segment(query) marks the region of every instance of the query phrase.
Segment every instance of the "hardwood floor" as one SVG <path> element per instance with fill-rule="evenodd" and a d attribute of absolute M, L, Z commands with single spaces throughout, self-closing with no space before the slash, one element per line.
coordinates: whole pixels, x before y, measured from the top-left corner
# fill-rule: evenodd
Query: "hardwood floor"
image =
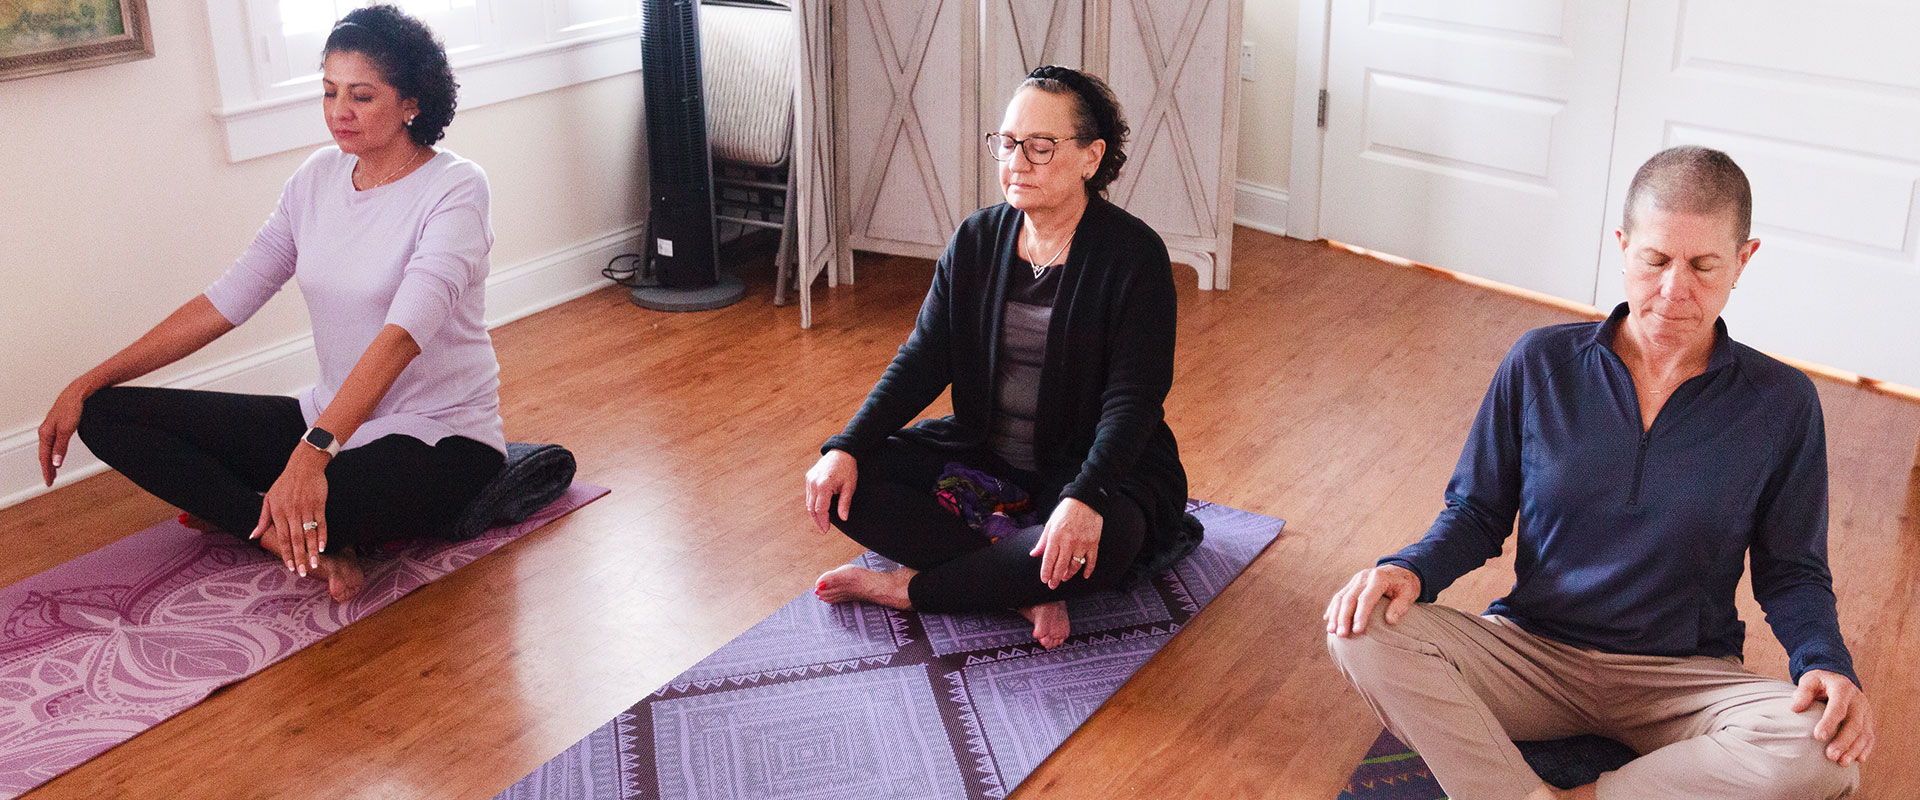
<path fill-rule="evenodd" d="M 843 425 L 908 331 L 931 271 L 926 261 L 862 257 L 859 285 L 818 292 L 814 330 L 799 331 L 797 308 L 772 309 L 766 269 L 750 276 L 750 299 L 722 312 L 677 316 L 639 310 L 609 289 L 496 330 L 509 438 L 564 443 L 578 454 L 583 479 L 611 486 L 614 494 L 435 583 L 44 786 L 32 798 L 488 798 L 810 586 L 814 576 L 858 552 L 847 539 L 814 531 L 800 506 L 801 478 L 822 440 Z M 1029 779 L 1015 797 L 1260 797 L 1332 800 L 1380 726 L 1326 658 L 1319 619 L 1326 600 L 1352 573 L 1426 529 L 1490 374 L 1510 343 L 1527 328 L 1576 319 L 1566 312 L 1332 249 L 1238 229 L 1234 289 L 1200 293 L 1183 267 L 1178 375 L 1167 409 L 1198 497 L 1288 519 L 1284 535 Z M 1920 477 L 1912 445 L 1920 435 L 1920 404 L 1822 379 L 1833 482 L 1831 547 L 1843 625 L 1876 706 L 1880 744 L 1858 798 L 1906 798 L 1920 783 L 1920 679 L 1911 667 L 1920 653 Z M 173 514 L 111 473 L 0 512 L 0 585 L 13 582 Z M 1477 611 L 1512 582 L 1508 562 L 1482 569 L 1446 592 L 1443 602 Z M 1784 676 L 1784 656 L 1743 587 L 1750 664 Z"/>

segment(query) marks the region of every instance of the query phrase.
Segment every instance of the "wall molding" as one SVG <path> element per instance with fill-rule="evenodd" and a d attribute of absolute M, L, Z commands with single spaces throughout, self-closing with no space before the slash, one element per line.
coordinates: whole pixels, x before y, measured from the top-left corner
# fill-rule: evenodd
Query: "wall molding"
<path fill-rule="evenodd" d="M 297 88 L 272 90 L 264 98 L 255 86 L 255 45 L 244 21 L 245 8 L 231 0 L 208 0 L 216 72 L 224 103 L 210 112 L 225 132 L 229 161 L 234 163 L 329 142 L 331 136 L 318 109 L 322 90 L 317 75 L 298 82 Z M 640 29 L 634 26 L 473 57 L 456 54 L 454 60 L 460 83 L 460 112 L 543 92 L 641 70 Z"/>
<path fill-rule="evenodd" d="M 1235 224 L 1281 236 L 1287 235 L 1289 200 L 1288 191 L 1283 187 L 1276 187 L 1242 179 L 1235 182 Z"/>
<path fill-rule="evenodd" d="M 600 271 L 613 256 L 641 251 L 643 226 L 635 224 L 490 273 L 487 283 L 487 325 L 491 329 L 558 305 L 609 285 Z M 269 394 L 294 394 L 314 382 L 315 362 L 312 333 L 305 333 L 193 371 L 157 385 L 176 388 Z M 43 485 L 38 460 L 38 423 L 0 436 L 0 508 L 8 507 L 53 490 Z M 105 472 L 106 468 L 75 436 L 53 489 Z"/>

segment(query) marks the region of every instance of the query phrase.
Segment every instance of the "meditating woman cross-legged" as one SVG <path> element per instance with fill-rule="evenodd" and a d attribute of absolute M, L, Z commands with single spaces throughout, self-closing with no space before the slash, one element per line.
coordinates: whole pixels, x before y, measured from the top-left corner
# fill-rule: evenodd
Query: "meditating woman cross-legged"
<path fill-rule="evenodd" d="M 940 260 L 913 332 L 843 433 L 831 438 L 806 478 L 805 504 L 823 531 L 830 520 L 850 537 L 904 567 L 887 573 L 846 566 L 821 575 L 816 592 L 826 602 L 860 600 L 936 612 L 1016 609 L 1033 621 L 1036 640 L 1055 647 L 1070 634 L 1064 598 L 1120 586 L 1134 567 L 1198 541 L 1198 523 L 1183 512 L 1188 484 L 1162 406 L 1172 382 L 1176 300 L 1167 249 L 1151 228 L 1101 197 L 1124 162 L 1124 118 L 1105 83 L 1068 68 L 1037 68 L 1012 98 L 999 129 L 986 137 L 1007 202 L 976 212 L 963 223 Z M 950 386 L 955 414 L 902 429 Z"/>
<path fill-rule="evenodd" d="M 39 429 L 43 476 L 50 486 L 76 430 L 94 453 L 146 490 L 186 511 L 192 524 L 256 539 L 301 575 L 326 579 L 332 598 L 345 602 L 363 585 L 354 545 L 445 531 L 505 462 L 497 361 L 482 318 L 491 239 L 488 184 L 479 166 L 433 146 L 453 117 L 456 87 L 443 48 L 424 25 L 389 5 L 351 11 L 333 29 L 324 48 L 322 109 L 336 145 L 314 153 L 286 184 L 278 205 L 239 261 L 221 278 L 134 343 L 66 387 Z M 318 384 L 299 398 L 118 386 L 195 352 L 254 315 L 290 279 L 296 279 L 308 306 L 320 368 Z"/>

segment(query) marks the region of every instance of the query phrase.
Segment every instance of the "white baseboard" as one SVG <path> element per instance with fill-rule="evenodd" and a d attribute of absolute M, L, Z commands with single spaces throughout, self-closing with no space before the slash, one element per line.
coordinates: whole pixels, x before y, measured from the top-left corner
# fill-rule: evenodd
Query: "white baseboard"
<path fill-rule="evenodd" d="M 641 251 L 642 226 L 634 225 L 489 274 L 487 285 L 488 327 L 496 327 L 587 294 L 610 284 L 599 272 L 614 255 Z M 315 360 L 312 335 L 308 333 L 205 367 L 161 384 L 168 387 L 263 394 L 294 394 L 314 382 Z M 0 508 L 8 507 L 52 490 L 43 484 L 38 459 L 37 425 L 0 436 Z M 53 489 L 103 472 L 106 468 L 75 436 Z"/>
<path fill-rule="evenodd" d="M 1285 236 L 1288 208 L 1288 194 L 1286 189 L 1239 179 L 1235 185 L 1235 224 L 1278 235 Z"/>

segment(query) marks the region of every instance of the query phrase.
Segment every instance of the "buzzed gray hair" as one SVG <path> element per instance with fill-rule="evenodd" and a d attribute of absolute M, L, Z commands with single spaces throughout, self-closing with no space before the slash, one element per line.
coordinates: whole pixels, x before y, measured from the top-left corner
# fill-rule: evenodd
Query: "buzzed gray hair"
<path fill-rule="evenodd" d="M 1622 230 L 1632 235 L 1635 208 L 1643 198 L 1651 200 L 1661 209 L 1688 214 L 1709 214 L 1733 210 L 1735 242 L 1746 242 L 1751 232 L 1752 196 L 1748 180 L 1741 168 L 1725 152 L 1697 145 L 1681 145 L 1664 150 L 1656 154 L 1639 167 L 1628 189 L 1622 220 Z"/>

